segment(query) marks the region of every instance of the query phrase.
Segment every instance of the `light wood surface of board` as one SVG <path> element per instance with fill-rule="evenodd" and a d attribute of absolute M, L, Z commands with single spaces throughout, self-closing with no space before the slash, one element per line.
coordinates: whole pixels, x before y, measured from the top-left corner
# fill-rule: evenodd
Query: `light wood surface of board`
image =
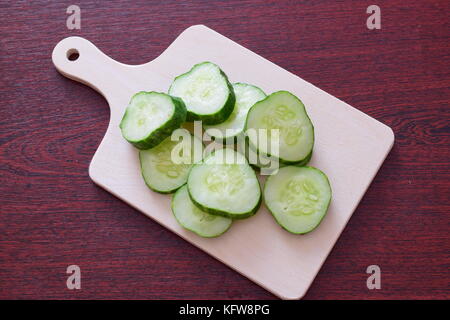
<path fill-rule="evenodd" d="M 90 164 L 89 174 L 94 182 L 148 216 L 258 284 L 283 299 L 299 299 L 305 294 L 395 141 L 390 128 L 318 88 L 203 25 L 196 25 L 185 30 L 159 57 L 145 64 L 133 66 L 116 62 L 104 54 L 89 41 L 79 37 L 68 37 L 59 42 L 54 49 L 52 58 L 57 70 L 67 77 L 93 87 L 106 98 L 110 107 L 110 121 L 107 131 Z M 263 204 L 256 215 L 248 219 L 234 222 L 230 230 L 218 238 L 204 239 L 182 228 L 173 217 L 170 207 L 171 196 L 158 194 L 147 188 L 141 175 L 137 150 L 122 138 L 119 123 L 132 95 L 139 91 L 167 91 L 174 77 L 189 70 L 193 65 L 203 61 L 210 61 L 219 65 L 228 76 L 231 82 L 246 82 L 262 88 L 267 94 L 280 90 L 287 90 L 298 96 L 304 103 L 315 128 L 315 143 L 313 156 L 310 165 L 318 167 L 328 175 L 333 191 L 333 196 L 328 213 L 318 228 L 306 235 L 293 235 L 280 228 Z M 71 61 L 66 57 L 76 49 L 80 55 L 77 60 Z"/>

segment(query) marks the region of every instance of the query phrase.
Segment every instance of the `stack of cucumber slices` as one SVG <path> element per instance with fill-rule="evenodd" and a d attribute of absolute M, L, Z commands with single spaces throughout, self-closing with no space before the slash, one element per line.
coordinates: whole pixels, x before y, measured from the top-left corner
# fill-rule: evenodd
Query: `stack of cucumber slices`
<path fill-rule="evenodd" d="M 314 143 L 314 127 L 301 100 L 288 91 L 280 91 L 267 95 L 259 88 L 251 84 L 239 83 L 231 84 L 226 75 L 215 63 L 204 62 L 193 66 L 191 70 L 175 78 L 167 93 L 156 92 L 139 92 L 134 95 L 126 109 L 120 125 L 123 137 L 138 149 L 142 175 L 146 184 L 151 190 L 161 193 L 174 193 L 172 201 L 172 212 L 177 222 L 183 227 L 202 237 L 216 237 L 228 230 L 234 220 L 249 218 L 257 212 L 263 200 L 278 224 L 286 230 L 295 234 L 305 234 L 316 228 L 326 214 L 331 200 L 331 188 L 327 176 L 318 169 L 307 165 L 312 155 Z M 183 123 L 201 120 L 205 136 L 216 141 L 214 150 L 208 150 L 199 137 L 181 128 Z M 262 192 L 255 170 L 268 175 Z"/>

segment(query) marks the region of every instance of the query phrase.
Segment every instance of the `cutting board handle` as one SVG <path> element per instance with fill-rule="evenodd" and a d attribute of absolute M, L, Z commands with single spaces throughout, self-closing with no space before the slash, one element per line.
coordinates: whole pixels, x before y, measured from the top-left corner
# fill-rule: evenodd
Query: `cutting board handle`
<path fill-rule="evenodd" d="M 109 102 L 115 98 L 119 98 L 123 93 L 124 85 L 126 88 L 126 76 L 130 67 L 124 64 L 118 62 L 110 58 L 89 41 L 81 37 L 72 36 L 61 40 L 55 47 L 52 53 L 52 60 L 57 70 L 66 77 L 85 84 L 93 88 L 103 95 Z"/>

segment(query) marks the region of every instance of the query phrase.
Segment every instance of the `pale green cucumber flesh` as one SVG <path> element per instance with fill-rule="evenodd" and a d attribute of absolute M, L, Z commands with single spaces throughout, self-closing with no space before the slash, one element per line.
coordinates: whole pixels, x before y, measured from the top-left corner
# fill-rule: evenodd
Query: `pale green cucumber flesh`
<path fill-rule="evenodd" d="M 139 149 L 148 149 L 154 147 L 160 143 L 171 134 L 173 130 L 179 128 L 186 119 L 186 109 L 184 103 L 178 98 L 170 96 L 164 93 L 154 92 L 139 92 L 132 97 L 130 102 L 120 123 L 120 127 L 123 137 L 129 142 Z"/>
<path fill-rule="evenodd" d="M 215 237 L 219 236 L 228 230 L 232 223 L 232 219 L 207 213 L 198 208 L 191 200 L 186 185 L 180 188 L 174 195 L 172 201 L 172 211 L 178 223 L 184 228 L 193 232 L 202 237 Z"/>
<path fill-rule="evenodd" d="M 268 96 L 264 99 L 254 104 L 248 113 L 246 124 L 246 132 L 249 138 L 249 144 L 251 148 L 263 154 L 275 156 L 280 159 L 280 163 L 290 164 L 305 163 L 311 156 L 314 143 L 314 129 L 303 104 L 297 97 L 286 91 L 278 91 Z M 259 129 L 265 129 L 268 135 L 267 143 L 261 143 L 255 134 L 251 135 L 251 131 L 260 133 Z M 270 150 L 271 142 L 279 136 L 279 150 Z M 276 134 L 278 129 L 278 136 Z"/>
<path fill-rule="evenodd" d="M 169 94 L 181 98 L 184 102 L 188 111 L 187 116 L 187 121 L 202 120 L 204 124 L 217 124 L 226 120 L 233 111 L 235 103 L 235 95 L 232 87 L 225 73 L 216 65 L 210 62 L 203 62 L 194 66 L 190 71 L 175 78 L 169 90 Z"/>
<path fill-rule="evenodd" d="M 203 144 L 199 139 L 187 133 L 187 138 L 180 141 L 172 141 L 170 136 L 154 148 L 146 150 L 140 150 L 139 155 L 141 169 L 142 175 L 147 186 L 154 191 L 161 193 L 171 193 L 175 191 L 187 182 L 189 171 L 195 161 L 201 159 L 195 159 L 195 155 L 201 155 L 203 151 Z M 175 153 L 179 154 L 179 158 L 173 159 Z"/>
<path fill-rule="evenodd" d="M 240 83 L 233 83 L 233 88 L 236 98 L 234 109 L 232 113 L 228 119 L 221 123 L 216 125 L 205 125 L 204 127 L 207 133 L 217 141 L 220 141 L 226 143 L 228 139 L 238 136 L 244 131 L 245 123 L 249 109 L 257 102 L 265 98 L 266 94 L 259 88 L 250 84 Z"/>
<path fill-rule="evenodd" d="M 229 148 L 225 148 L 214 151 L 203 159 L 200 163 L 193 165 L 189 175 L 187 183 L 189 194 L 194 204 L 204 211 L 209 213 L 223 216 L 235 219 L 241 219 L 246 218 L 256 213 L 261 203 L 261 191 L 260 186 L 254 171 L 249 165 L 243 155 Z"/>
<path fill-rule="evenodd" d="M 288 231 L 295 234 L 304 234 L 310 232 L 318 226 L 326 214 L 331 200 L 332 194 L 330 183 L 326 175 L 318 169 L 311 167 L 288 166 L 279 169 L 278 173 L 268 177 L 265 183 L 264 190 L 264 199 L 267 207 L 272 214 L 279 225 Z"/>

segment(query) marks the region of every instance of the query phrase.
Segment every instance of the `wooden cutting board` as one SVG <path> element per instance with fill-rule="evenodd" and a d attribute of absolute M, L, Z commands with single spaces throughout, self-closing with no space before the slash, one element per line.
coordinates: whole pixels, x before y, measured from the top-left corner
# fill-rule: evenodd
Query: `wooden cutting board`
<path fill-rule="evenodd" d="M 78 37 L 68 37 L 59 42 L 52 53 L 53 62 L 58 71 L 67 77 L 93 87 L 105 97 L 110 107 L 110 122 L 106 133 L 90 164 L 89 175 L 94 182 L 135 208 L 256 283 L 283 299 L 299 299 L 305 294 L 391 148 L 394 141 L 393 131 L 388 127 L 318 88 L 203 25 L 195 25 L 185 30 L 159 57 L 145 64 L 133 66 L 116 62 L 104 54 L 86 39 Z M 138 91 L 167 91 L 174 77 L 189 70 L 193 65 L 203 61 L 210 61 L 219 65 L 227 74 L 231 82 L 244 82 L 256 85 L 268 93 L 280 90 L 289 90 L 303 101 L 314 125 L 316 138 L 313 157 L 310 164 L 323 170 L 329 177 L 333 191 L 333 198 L 327 215 L 318 228 L 309 234 L 300 236 L 291 234 L 279 227 L 263 205 L 257 214 L 249 219 L 234 222 L 230 230 L 220 237 L 212 239 L 201 238 L 179 226 L 172 215 L 170 207 L 171 196 L 159 194 L 148 190 L 141 176 L 137 150 L 122 138 L 119 123 L 131 96 Z M 79 58 L 72 62 L 67 58 L 72 52 L 78 52 Z"/>

